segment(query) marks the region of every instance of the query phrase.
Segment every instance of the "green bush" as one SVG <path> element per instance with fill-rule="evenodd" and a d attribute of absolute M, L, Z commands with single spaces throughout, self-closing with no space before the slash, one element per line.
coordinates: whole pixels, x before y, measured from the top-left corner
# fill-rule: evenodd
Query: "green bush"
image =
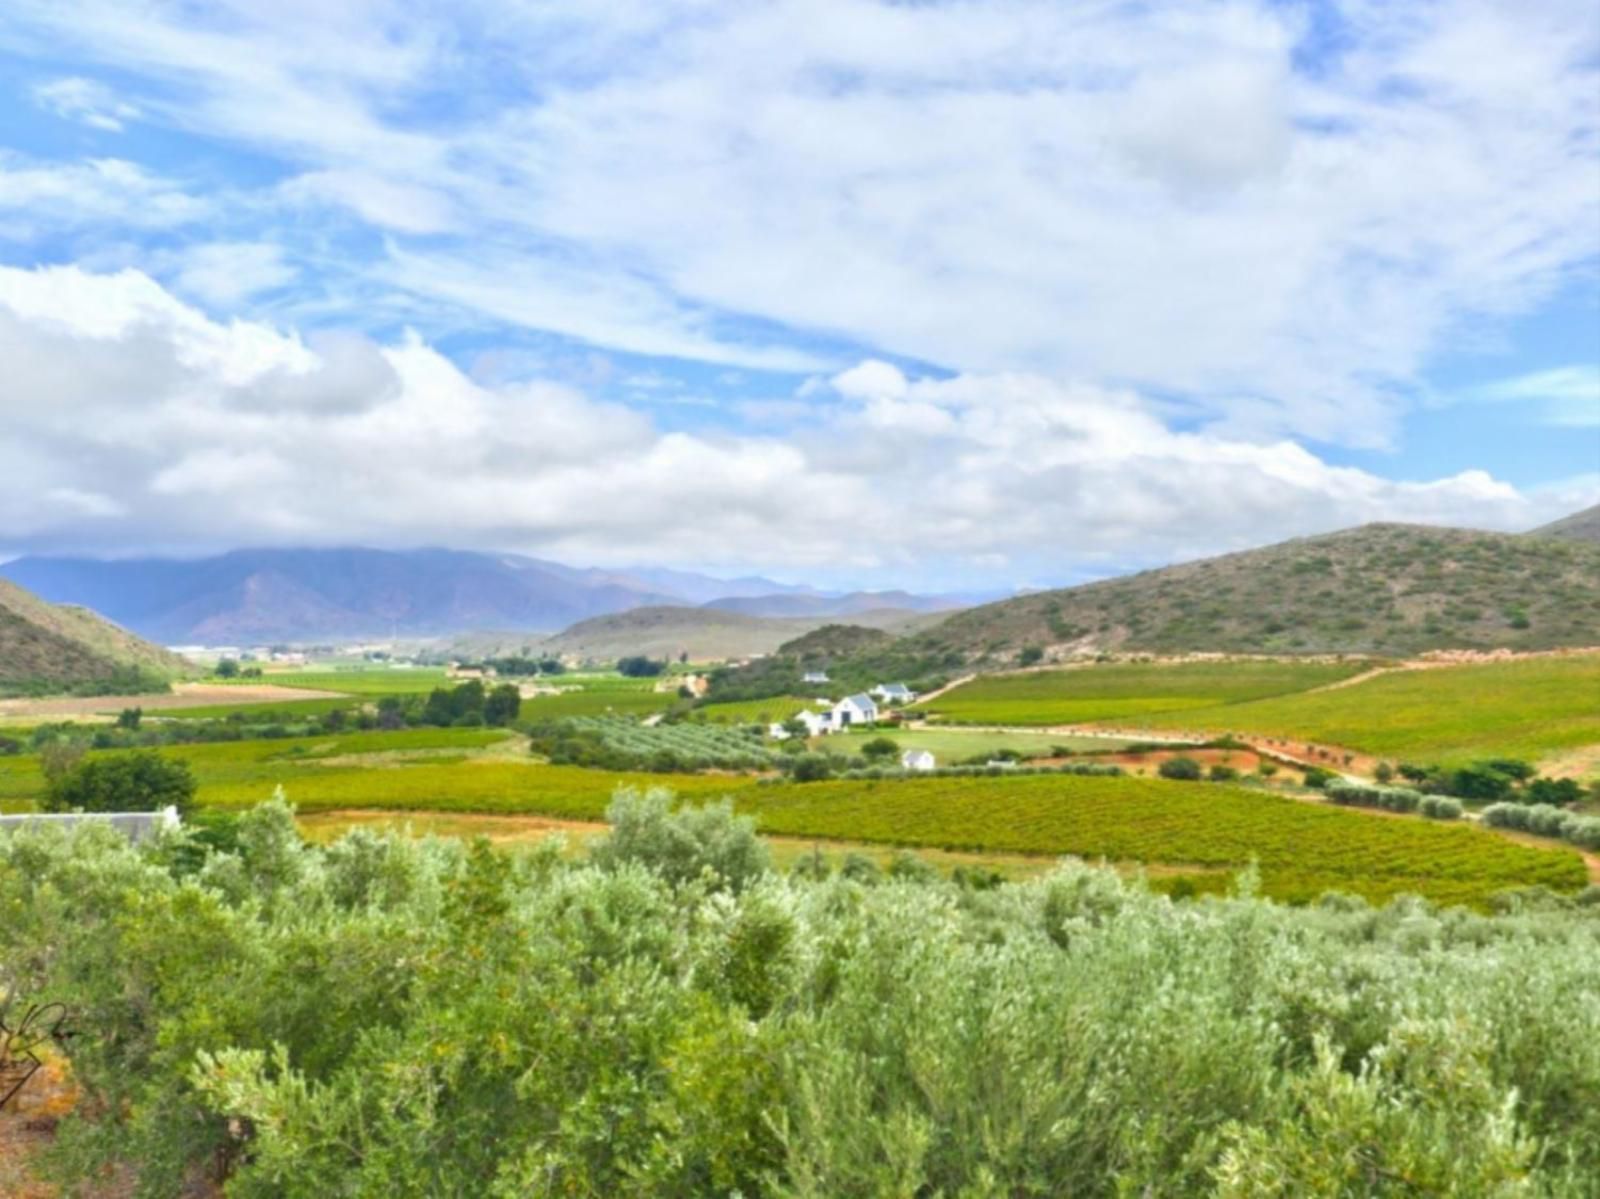
<path fill-rule="evenodd" d="M 1162 778 L 1189 781 L 1199 780 L 1202 776 L 1202 768 L 1199 762 L 1186 756 L 1178 756 L 1164 760 L 1158 767 L 1158 772 Z"/>
<path fill-rule="evenodd" d="M 598 864 L 543 851 L 515 858 L 458 842 L 356 833 L 325 849 L 301 844 L 280 804 L 241 818 L 234 849 L 208 849 L 198 872 L 175 870 L 168 845 L 133 847 L 106 828 L 27 828 L 0 838 L 0 987 L 25 1003 L 59 1001 L 79 1019 L 63 1048 L 85 1100 L 61 1124 L 56 1165 L 78 1193 L 97 1194 L 111 1168 L 150 1195 L 179 1195 L 213 1171 L 231 1196 L 743 1196 L 1349 1195 L 1594 1195 L 1600 1177 L 1600 943 L 1595 907 L 1532 890 L 1510 897 L 1495 917 L 1439 910 L 1411 896 L 1378 910 L 1343 895 L 1295 909 L 1226 893 L 1174 903 L 1106 870 L 1068 863 L 1029 883 L 963 886 L 892 866 L 893 886 L 864 858 L 821 882 L 751 870 L 739 890 L 721 886 L 719 837 L 686 836 L 663 801 L 633 798 L 617 810 L 649 835 Z"/>
<path fill-rule="evenodd" d="M 192 810 L 196 782 L 187 763 L 147 749 L 128 753 L 85 758 L 50 782 L 42 804 L 46 812 L 153 812 L 172 806 L 182 815 Z"/>

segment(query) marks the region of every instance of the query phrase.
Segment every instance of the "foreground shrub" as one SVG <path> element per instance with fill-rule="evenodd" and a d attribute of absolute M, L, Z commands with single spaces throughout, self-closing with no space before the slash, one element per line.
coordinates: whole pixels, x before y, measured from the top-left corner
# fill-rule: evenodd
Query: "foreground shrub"
<path fill-rule="evenodd" d="M 87 1099 L 62 1125 L 56 1164 L 87 1195 L 108 1163 L 127 1163 L 145 1195 L 177 1195 L 201 1172 L 224 1176 L 229 1196 L 702 1196 L 941 1196 L 1594 1195 L 1600 1174 L 1600 908 L 1530 891 L 1488 917 L 1403 898 L 1379 910 L 1342 895 L 1299 909 L 1251 899 L 1248 877 L 1231 896 L 1173 903 L 1112 872 L 1069 862 L 1028 883 L 958 887 L 898 858 L 886 876 L 866 858 L 821 881 L 764 872 L 741 849 L 749 832 L 722 809 L 676 812 L 659 793 L 617 797 L 618 830 L 592 862 L 359 832 L 325 849 L 300 843 L 281 804 L 242 816 L 230 849 L 210 850 L 196 874 L 167 842 L 135 849 L 106 828 L 28 828 L 0 836 L 0 990 L 24 1001 L 62 1001 L 78 1021 L 65 1050 Z"/>
<path fill-rule="evenodd" d="M 627 788 L 618 791 L 605 813 L 612 830 L 593 847 L 592 857 L 597 866 L 613 870 L 630 863 L 645 866 L 676 886 L 701 879 L 713 886 L 739 891 L 770 869 L 770 858 L 765 844 L 755 834 L 752 819 L 734 815 L 730 802 L 673 810 L 674 797 L 670 791 L 654 787 L 643 793 Z"/>

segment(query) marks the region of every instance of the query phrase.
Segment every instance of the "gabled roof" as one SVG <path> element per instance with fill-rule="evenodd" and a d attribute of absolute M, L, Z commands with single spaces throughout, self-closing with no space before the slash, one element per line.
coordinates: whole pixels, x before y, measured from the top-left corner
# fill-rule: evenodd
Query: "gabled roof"
<path fill-rule="evenodd" d="M 862 708 L 876 708 L 875 702 L 866 693 L 858 693 L 847 697 L 840 703 L 850 703 Z"/>

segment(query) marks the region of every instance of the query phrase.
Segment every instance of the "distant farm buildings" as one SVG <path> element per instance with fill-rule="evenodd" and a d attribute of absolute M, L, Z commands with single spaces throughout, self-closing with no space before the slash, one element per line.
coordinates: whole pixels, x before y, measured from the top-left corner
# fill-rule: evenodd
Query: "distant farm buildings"
<path fill-rule="evenodd" d="M 916 694 L 903 683 L 878 684 L 872 690 L 870 694 L 888 704 L 900 704 L 909 703 L 915 700 Z"/>
<path fill-rule="evenodd" d="M 933 753 L 925 749 L 912 749 L 902 753 L 900 759 L 902 768 L 908 771 L 933 771 L 936 767 L 936 760 Z"/>

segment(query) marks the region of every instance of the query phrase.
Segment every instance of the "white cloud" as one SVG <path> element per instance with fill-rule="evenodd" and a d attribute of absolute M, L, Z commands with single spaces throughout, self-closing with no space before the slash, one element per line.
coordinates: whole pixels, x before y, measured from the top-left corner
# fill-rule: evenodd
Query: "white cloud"
<path fill-rule="evenodd" d="M 175 277 L 175 285 L 182 292 L 221 307 L 232 307 L 259 293 L 283 287 L 295 279 L 298 272 L 284 260 L 282 248 L 276 244 L 261 242 L 212 242 L 187 247 L 180 255 L 181 266 Z"/>
<path fill-rule="evenodd" d="M 459 227 L 452 201 L 435 190 L 387 178 L 382 175 L 359 170 L 328 170 L 305 173 L 287 182 L 280 189 L 283 196 L 293 202 L 320 202 L 342 206 L 366 221 L 383 229 L 405 233 L 424 234 L 448 232 Z"/>
<path fill-rule="evenodd" d="M 74 76 L 57 79 L 37 86 L 31 91 L 35 103 L 65 119 L 77 121 L 102 131 L 121 132 L 127 123 L 142 116 L 137 106 L 118 99 L 103 83 L 85 78 Z"/>
<path fill-rule="evenodd" d="M 27 159 L 0 148 L 0 240 L 25 243 L 52 231 L 93 227 L 140 230 L 173 228 L 197 221 L 211 213 L 209 204 L 187 193 L 180 185 L 123 159 L 105 158 L 73 162 L 46 162 Z"/>
<path fill-rule="evenodd" d="M 1550 495 L 1526 495 L 1478 470 L 1424 483 L 1399 483 L 1324 462 L 1298 445 L 1171 430 L 1137 393 L 1016 373 L 913 380 L 883 363 L 866 362 L 838 376 L 833 404 L 809 404 L 785 437 L 663 431 L 641 413 L 546 382 L 478 384 L 415 334 L 383 346 L 349 334 L 306 338 L 247 320 L 215 321 L 135 272 L 99 276 L 74 268 L 33 271 L 0 268 L 0 359 L 7 363 L 7 386 L 0 390 L 0 506 L 6 550 L 180 545 L 195 548 L 288 542 L 458 545 L 532 550 L 580 562 L 758 566 L 836 578 L 890 575 L 933 583 L 960 581 L 977 563 L 1003 562 L 1020 576 L 1058 578 L 1094 564 L 1222 550 L 1373 519 L 1407 519 L 1520 529 L 1561 514 L 1598 489 L 1582 479 Z"/>
<path fill-rule="evenodd" d="M 1466 398 L 1482 402 L 1519 403 L 1531 405 L 1546 424 L 1574 427 L 1600 427 L 1600 364 L 1568 366 L 1539 371 L 1487 384 L 1468 392 Z"/>
<path fill-rule="evenodd" d="M 1124 381 L 1178 397 L 1234 436 L 1293 435 L 1368 446 L 1389 442 L 1416 377 L 1465 320 L 1527 310 L 1594 250 L 1600 208 L 1591 155 L 1600 129 L 1600 35 L 1588 0 L 1555 0 L 1514 10 L 1483 0 L 1401 5 L 1345 0 L 1317 10 L 1259 0 L 1200 5 L 1045 4 L 1032 0 L 906 5 L 861 0 L 665 1 L 655 4 L 358 3 L 212 12 L 172 0 L 131 7 L 114 0 L 12 0 L 11 30 L 159 84 L 146 116 L 279 158 L 295 176 L 275 197 L 335 204 L 397 239 L 393 254 L 369 237 L 338 248 L 344 267 L 422 298 L 619 349 L 797 371 L 840 367 L 780 341 L 783 327 L 950 369 Z M 727 317 L 760 320 L 761 344 L 743 348 Z"/>

